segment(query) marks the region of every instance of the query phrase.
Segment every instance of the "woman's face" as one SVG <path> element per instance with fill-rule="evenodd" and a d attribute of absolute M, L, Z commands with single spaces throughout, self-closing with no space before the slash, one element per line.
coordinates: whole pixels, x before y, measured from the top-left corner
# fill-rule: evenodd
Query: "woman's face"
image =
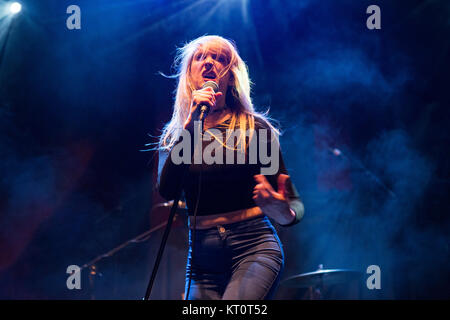
<path fill-rule="evenodd" d="M 225 97 L 228 87 L 231 83 L 232 78 L 230 76 L 231 73 L 228 70 L 225 74 L 224 72 L 230 61 L 231 53 L 228 48 L 219 42 L 215 42 L 211 41 L 205 50 L 205 45 L 200 45 L 199 47 L 193 56 L 190 67 L 190 77 L 193 85 L 196 90 L 201 89 L 203 85 L 206 81 L 213 81 L 217 83 L 219 87 L 219 90 L 224 94 L 220 97 L 225 101 Z"/>

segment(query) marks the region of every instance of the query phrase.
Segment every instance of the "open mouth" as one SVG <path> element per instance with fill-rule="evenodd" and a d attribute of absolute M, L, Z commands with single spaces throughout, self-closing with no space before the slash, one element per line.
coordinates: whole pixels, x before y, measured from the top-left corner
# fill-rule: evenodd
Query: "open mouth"
<path fill-rule="evenodd" d="M 203 75 L 203 78 L 210 80 L 215 80 L 216 78 L 216 74 L 212 71 L 208 71 L 206 72 L 207 71 L 203 72 L 202 77 Z"/>

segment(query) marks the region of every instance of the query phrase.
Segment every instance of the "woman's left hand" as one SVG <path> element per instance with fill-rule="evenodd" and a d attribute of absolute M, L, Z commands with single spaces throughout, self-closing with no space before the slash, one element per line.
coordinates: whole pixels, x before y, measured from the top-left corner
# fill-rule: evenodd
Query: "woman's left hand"
<path fill-rule="evenodd" d="M 278 223 L 282 225 L 286 225 L 292 222 L 295 217 L 295 213 L 290 208 L 287 198 L 287 183 L 290 178 L 287 174 L 280 174 L 277 181 L 278 185 L 278 191 L 275 191 L 267 180 L 264 175 L 254 175 L 257 184 L 254 188 L 253 194 L 253 198 L 256 204 L 260 207 L 264 214 L 275 220 Z"/>

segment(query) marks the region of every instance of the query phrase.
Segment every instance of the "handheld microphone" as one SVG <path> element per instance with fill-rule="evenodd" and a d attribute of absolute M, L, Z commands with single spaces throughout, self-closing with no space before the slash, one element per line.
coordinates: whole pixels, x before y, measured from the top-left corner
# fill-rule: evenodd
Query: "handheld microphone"
<path fill-rule="evenodd" d="M 204 104 L 199 105 L 200 111 L 199 121 L 203 121 L 203 120 L 208 114 L 210 110 L 210 106 Z M 217 83 L 213 81 L 207 81 L 203 84 L 202 89 L 209 87 L 213 88 L 213 89 L 215 93 L 219 91 L 218 90 L 219 88 Z"/>

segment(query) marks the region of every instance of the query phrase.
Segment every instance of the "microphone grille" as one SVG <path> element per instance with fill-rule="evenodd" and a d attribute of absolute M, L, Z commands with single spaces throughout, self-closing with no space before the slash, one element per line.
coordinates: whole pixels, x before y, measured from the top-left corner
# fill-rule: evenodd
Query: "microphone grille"
<path fill-rule="evenodd" d="M 203 84 L 202 89 L 209 87 L 213 88 L 214 92 L 218 92 L 219 88 L 217 83 L 213 81 L 207 81 Z"/>

